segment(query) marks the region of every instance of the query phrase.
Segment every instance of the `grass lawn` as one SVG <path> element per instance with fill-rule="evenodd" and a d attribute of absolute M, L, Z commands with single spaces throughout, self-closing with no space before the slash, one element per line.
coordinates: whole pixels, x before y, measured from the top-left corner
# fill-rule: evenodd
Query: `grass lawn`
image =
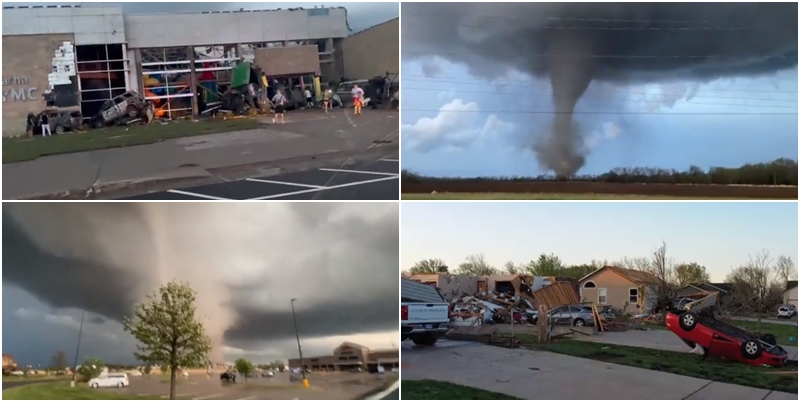
<path fill-rule="evenodd" d="M 410 193 L 405 193 L 400 197 L 404 200 L 671 200 L 716 199 L 714 198 L 701 198 L 679 197 L 636 195 L 597 194 L 593 193 L 580 194 L 570 193 L 463 193 L 442 193 L 432 194 Z"/>
<path fill-rule="evenodd" d="M 36 159 L 42 156 L 80 152 L 147 144 L 169 139 L 252 129 L 264 126 L 256 120 L 247 118 L 225 120 L 204 120 L 193 122 L 186 120 L 170 122 L 165 125 L 157 122 L 147 125 L 134 125 L 126 127 L 112 127 L 78 133 L 70 133 L 44 138 L 40 136 L 2 139 L 3 164 Z"/>
<path fill-rule="evenodd" d="M 783 371 L 791 371 L 786 368 L 777 368 L 757 367 L 737 362 L 728 362 L 710 357 L 701 362 L 700 357 L 692 354 L 635 347 L 569 340 L 564 340 L 547 344 L 536 344 L 536 335 L 516 335 L 529 348 L 634 367 L 641 368 L 727 383 L 793 393 L 798 393 L 798 383 L 797 376 L 774 374 Z"/>
<path fill-rule="evenodd" d="M 460 385 L 448 382 L 431 380 L 403 380 L 401 383 L 401 394 L 403 400 L 517 400 L 519 398 L 467 386 Z"/>
<path fill-rule="evenodd" d="M 19 386 L 3 391 L 2 396 L 4 400 L 114 400 L 120 400 L 124 399 L 131 400 L 153 399 L 157 400 L 161 399 L 160 396 L 143 396 L 92 389 L 81 383 L 72 388 L 67 381 L 58 381 Z"/>

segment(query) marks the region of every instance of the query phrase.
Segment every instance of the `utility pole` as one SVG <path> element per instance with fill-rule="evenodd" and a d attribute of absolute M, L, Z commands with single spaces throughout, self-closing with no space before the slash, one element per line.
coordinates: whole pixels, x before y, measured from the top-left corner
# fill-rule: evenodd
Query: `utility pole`
<path fill-rule="evenodd" d="M 291 301 L 292 315 L 294 324 L 299 355 L 300 359 L 301 367 L 302 379 L 303 377 L 302 383 L 304 387 L 309 387 L 309 383 L 307 377 L 306 379 L 306 374 L 304 364 L 298 330 L 295 312 L 294 306 L 295 298 L 292 298 Z"/>
<path fill-rule="evenodd" d="M 75 356 L 74 360 L 72 380 L 71 379 L 70 386 L 75 388 L 78 361 L 78 357 L 79 353 L 82 334 L 82 329 L 84 321 L 86 310 L 84 309 L 82 313 L 82 316 L 80 324 L 77 344 Z"/>

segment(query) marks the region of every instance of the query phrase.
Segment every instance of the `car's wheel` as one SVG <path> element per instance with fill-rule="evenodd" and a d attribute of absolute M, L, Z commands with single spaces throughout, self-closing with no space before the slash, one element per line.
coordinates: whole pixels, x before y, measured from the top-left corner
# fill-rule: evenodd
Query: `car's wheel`
<path fill-rule="evenodd" d="M 120 382 L 117 385 L 118 388 L 122 388 L 124 387 L 124 383 Z"/>
<path fill-rule="evenodd" d="M 537 325 L 538 319 L 538 317 L 537 316 L 534 316 L 530 317 L 529 321 L 531 325 Z"/>
<path fill-rule="evenodd" d="M 93 388 L 98 388 L 99 386 L 99 384 L 98 383 L 94 383 L 90 386 Z"/>
<path fill-rule="evenodd" d="M 139 114 L 139 112 L 137 108 L 131 105 L 131 106 L 128 107 L 126 111 L 126 115 L 130 118 L 136 118 Z"/>
<path fill-rule="evenodd" d="M 411 340 L 417 345 L 431 346 L 435 344 L 437 340 L 437 335 L 433 332 L 428 332 L 418 335 L 412 335 Z"/>
<path fill-rule="evenodd" d="M 748 359 L 753 360 L 759 357 L 763 351 L 759 341 L 755 339 L 751 339 L 746 341 L 741 344 L 741 352 L 744 358 Z"/>
<path fill-rule="evenodd" d="M 64 134 L 66 130 L 64 126 L 62 125 L 57 125 L 55 130 L 56 134 Z"/>
<path fill-rule="evenodd" d="M 579 318 L 576 318 L 574 322 L 574 326 L 578 326 L 580 327 L 585 326 L 585 322 L 583 319 Z"/>
<path fill-rule="evenodd" d="M 777 341 L 775 335 L 767 333 L 768 334 L 763 334 L 759 339 L 762 341 L 771 345 L 777 345 Z"/>
<path fill-rule="evenodd" d="M 697 324 L 697 320 L 698 318 L 696 314 L 692 312 L 686 312 L 679 317 L 679 324 L 682 329 L 686 331 L 692 331 Z"/>

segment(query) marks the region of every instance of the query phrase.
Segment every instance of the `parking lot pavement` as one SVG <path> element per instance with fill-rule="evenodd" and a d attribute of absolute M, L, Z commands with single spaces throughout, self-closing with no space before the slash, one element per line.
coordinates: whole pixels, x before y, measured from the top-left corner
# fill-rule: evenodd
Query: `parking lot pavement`
<path fill-rule="evenodd" d="M 382 158 L 371 162 L 359 162 L 268 176 L 248 178 L 242 180 L 169 190 L 124 198 L 128 200 L 399 200 L 399 159 L 391 158 Z"/>
<path fill-rule="evenodd" d="M 508 349 L 485 345 L 459 347 L 433 348 L 417 353 L 408 353 L 404 350 L 402 356 L 403 381 L 429 379 L 449 382 L 483 389 L 524 399 L 551 400 L 654 400 L 704 399 L 708 400 L 753 399 L 796 399 L 798 395 L 715 382 L 706 380 L 546 352 L 532 351 L 525 349 Z"/>
<path fill-rule="evenodd" d="M 289 373 L 276 373 L 275 377 L 269 378 L 254 377 L 248 378 L 246 384 L 240 380 L 237 384 L 222 383 L 219 379 L 219 374 L 208 376 L 201 374 L 192 374 L 186 379 L 181 379 L 177 385 L 176 392 L 178 399 L 201 400 L 302 400 L 350 399 L 368 392 L 378 387 L 386 381 L 397 379 L 397 375 L 380 376 L 364 373 L 334 373 L 330 374 L 314 373 L 309 374 L 310 388 L 303 388 L 300 382 L 291 380 Z M 159 376 L 130 377 L 130 386 L 122 389 L 111 389 L 111 391 L 141 396 L 158 395 L 166 399 L 169 395 L 169 381 Z"/>

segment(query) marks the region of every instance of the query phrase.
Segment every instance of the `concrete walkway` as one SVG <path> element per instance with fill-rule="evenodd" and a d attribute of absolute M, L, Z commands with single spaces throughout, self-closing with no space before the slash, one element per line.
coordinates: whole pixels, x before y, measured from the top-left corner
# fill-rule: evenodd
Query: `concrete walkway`
<path fill-rule="evenodd" d="M 479 344 L 411 350 L 402 349 L 402 380 L 417 380 L 428 379 L 445 381 L 501 393 L 523 399 L 556 400 L 677 400 L 683 399 L 704 400 L 797 400 L 797 394 L 793 394 L 722 383 L 661 372 L 636 368 L 552 353 L 519 349 L 507 349 Z"/>
<path fill-rule="evenodd" d="M 636 330 L 630 330 L 623 332 L 607 332 L 592 336 L 577 338 L 578 340 L 620 345 L 681 352 L 690 352 L 691 350 L 683 341 L 670 331 L 666 330 L 650 330 L 646 331 Z M 797 346 L 791 346 L 781 345 L 788 353 L 790 359 L 797 359 L 798 351 Z"/>
<path fill-rule="evenodd" d="M 3 200 L 62 193 L 69 191 L 116 187 L 121 185 L 155 181 L 210 177 L 210 170 L 246 165 L 268 163 L 283 160 L 367 149 L 377 140 L 387 139 L 397 141 L 398 121 L 396 113 L 379 111 L 366 114 L 355 124 L 337 114 L 320 117 L 308 115 L 306 120 L 280 125 L 269 125 L 259 129 L 181 138 L 145 145 L 43 157 L 31 161 L 3 164 Z"/>

